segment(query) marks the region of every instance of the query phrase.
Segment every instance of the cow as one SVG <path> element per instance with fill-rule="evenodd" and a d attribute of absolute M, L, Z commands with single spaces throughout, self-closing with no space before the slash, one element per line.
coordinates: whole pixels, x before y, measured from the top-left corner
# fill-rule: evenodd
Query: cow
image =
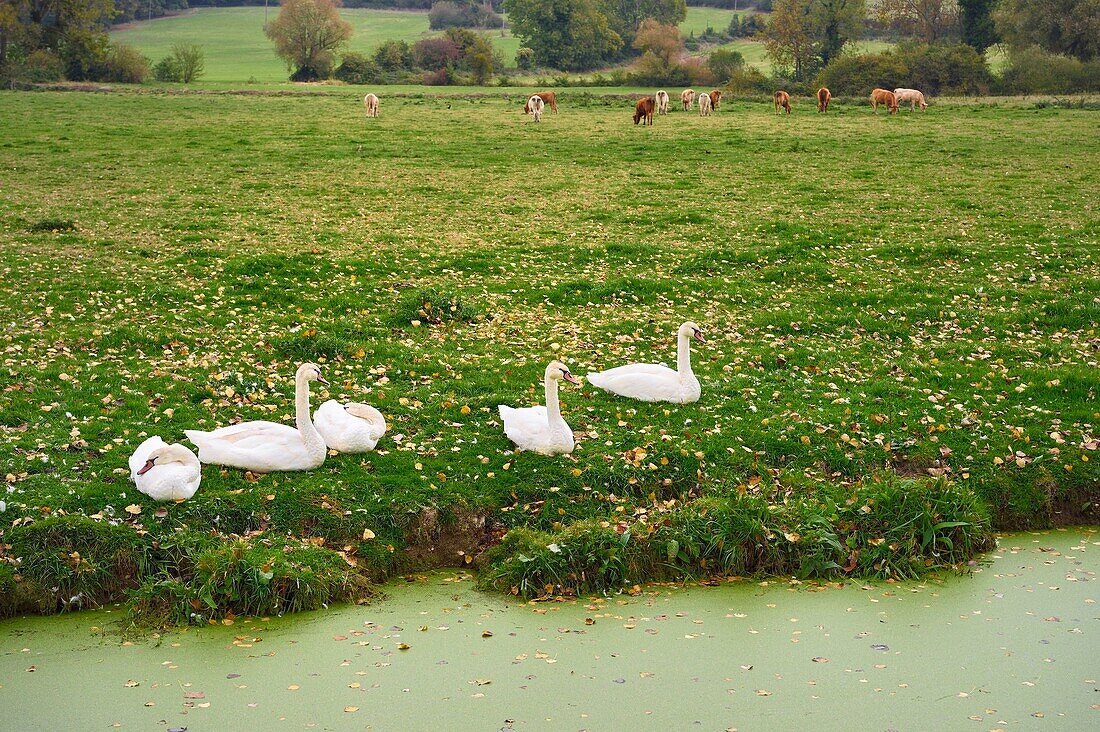
<path fill-rule="evenodd" d="M 713 111 L 718 111 L 721 99 L 723 92 L 719 90 L 712 90 L 710 93 L 711 104 Z"/>
<path fill-rule="evenodd" d="M 712 106 L 710 95 L 706 93 L 700 93 L 698 97 L 700 112 L 700 116 L 708 116 L 711 114 Z"/>
<path fill-rule="evenodd" d="M 680 97 L 684 111 L 689 111 L 693 105 L 695 100 L 696 94 L 693 89 L 686 89 L 681 92 Z"/>
<path fill-rule="evenodd" d="M 663 90 L 659 90 L 656 95 L 657 114 L 668 114 L 669 108 L 669 96 L 667 92 Z"/>
<path fill-rule="evenodd" d="M 543 100 L 544 103 L 550 107 L 551 111 L 556 113 L 558 110 L 556 100 L 556 93 L 552 91 L 546 91 L 544 92 L 539 92 L 533 95 L 538 97 Z M 523 113 L 528 114 L 531 112 L 530 107 L 530 98 L 524 105 Z"/>
<path fill-rule="evenodd" d="M 652 97 L 644 97 L 637 102 L 633 118 L 635 126 L 642 120 L 644 125 L 647 124 L 652 126 L 655 107 L 655 103 Z"/>
<path fill-rule="evenodd" d="M 903 103 L 910 103 L 911 112 L 915 110 L 915 106 L 919 104 L 922 111 L 926 110 L 927 106 L 923 93 L 916 89 L 902 88 L 898 88 L 893 91 L 899 106 Z"/>
<path fill-rule="evenodd" d="M 894 93 L 885 89 L 877 88 L 873 90 L 870 99 L 873 110 L 877 113 L 878 104 L 885 104 L 888 108 L 890 114 L 896 114 L 898 110 L 898 104 L 897 99 Z"/>
<path fill-rule="evenodd" d="M 373 93 L 368 93 L 364 98 L 364 105 L 367 117 L 377 117 L 378 115 L 379 98 Z"/>
<path fill-rule="evenodd" d="M 831 93 L 829 89 L 824 86 L 817 91 L 818 109 L 820 113 L 826 112 L 831 100 Z"/>
<path fill-rule="evenodd" d="M 775 113 L 779 114 L 781 108 L 785 109 L 787 114 L 791 114 L 790 96 L 788 92 L 779 90 L 774 93 L 773 98 L 775 109 Z"/>
<path fill-rule="evenodd" d="M 525 108 L 529 109 L 534 118 L 535 123 L 540 123 L 545 104 L 544 100 L 537 95 L 533 95 L 529 99 Z"/>

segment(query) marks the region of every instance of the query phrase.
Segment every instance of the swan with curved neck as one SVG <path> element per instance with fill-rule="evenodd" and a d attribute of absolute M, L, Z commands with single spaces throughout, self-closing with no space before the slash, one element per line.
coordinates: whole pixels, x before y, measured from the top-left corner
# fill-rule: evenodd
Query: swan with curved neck
<path fill-rule="evenodd" d="M 267 472 L 309 470 L 322 465 L 327 453 L 326 444 L 311 420 L 309 402 L 309 383 L 314 380 L 327 385 L 317 365 L 307 362 L 298 368 L 295 379 L 295 427 L 266 421 L 247 422 L 207 432 L 194 430 L 185 431 L 187 438 L 199 447 L 199 460 L 204 463 L 223 465 L 263 473 Z"/>
<path fill-rule="evenodd" d="M 701 393 L 701 385 L 692 370 L 690 360 L 690 342 L 692 338 L 701 342 L 705 340 L 701 331 L 695 323 L 689 321 L 682 324 L 678 330 L 677 370 L 673 370 L 662 364 L 629 364 L 601 372 L 589 373 L 587 377 L 589 382 L 597 387 L 616 394 L 645 401 L 660 401 L 676 403 L 687 403 L 697 401 Z"/>
<path fill-rule="evenodd" d="M 544 374 L 545 405 L 525 408 L 515 408 L 499 404 L 498 410 L 504 426 L 505 433 L 518 449 L 546 455 L 568 454 L 572 452 L 575 446 L 572 430 L 562 417 L 558 397 L 558 386 L 561 379 L 576 385 L 581 383 L 562 362 L 554 360 L 548 365 Z"/>
<path fill-rule="evenodd" d="M 158 435 L 149 438 L 136 448 L 129 460 L 131 478 L 140 492 L 158 501 L 182 501 L 191 498 L 197 491 L 201 478 L 201 463 L 191 450 L 179 443 L 168 445 Z"/>
<path fill-rule="evenodd" d="M 372 451 L 387 430 L 387 424 L 383 415 L 375 407 L 356 402 L 342 404 L 335 400 L 327 400 L 314 413 L 314 425 L 328 447 L 343 453 L 360 453 Z"/>

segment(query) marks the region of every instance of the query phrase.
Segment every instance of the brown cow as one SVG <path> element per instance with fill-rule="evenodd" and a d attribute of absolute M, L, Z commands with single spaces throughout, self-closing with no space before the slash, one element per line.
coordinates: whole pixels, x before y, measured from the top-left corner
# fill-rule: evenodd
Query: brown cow
<path fill-rule="evenodd" d="M 823 86 L 817 93 L 818 105 L 818 110 L 822 113 L 826 112 L 831 100 L 831 93 L 829 89 Z"/>
<path fill-rule="evenodd" d="M 873 110 L 877 113 L 878 104 L 884 104 L 888 107 L 890 115 L 898 113 L 898 104 L 896 96 L 892 91 L 879 88 L 873 90 L 870 98 Z"/>
<path fill-rule="evenodd" d="M 635 125 L 644 119 L 643 126 L 646 124 L 652 126 L 655 107 L 655 103 L 652 97 L 644 97 L 637 102 L 633 119 Z"/>
<path fill-rule="evenodd" d="M 720 102 L 723 92 L 719 90 L 714 90 L 710 92 L 711 104 L 713 110 L 716 111 L 719 109 Z"/>
<path fill-rule="evenodd" d="M 690 110 L 694 103 L 696 95 L 694 90 L 689 88 L 682 91 L 680 97 L 684 111 Z"/>
<path fill-rule="evenodd" d="M 780 114 L 780 108 L 784 108 L 789 116 L 791 113 L 790 96 L 788 92 L 781 90 L 774 92 L 773 98 L 776 114 Z"/>
<path fill-rule="evenodd" d="M 552 91 L 546 91 L 544 92 L 539 92 L 533 95 L 542 99 L 545 103 L 553 112 L 557 113 L 556 93 Z M 528 102 L 526 102 L 522 113 L 527 114 L 531 112 L 530 107 Z"/>

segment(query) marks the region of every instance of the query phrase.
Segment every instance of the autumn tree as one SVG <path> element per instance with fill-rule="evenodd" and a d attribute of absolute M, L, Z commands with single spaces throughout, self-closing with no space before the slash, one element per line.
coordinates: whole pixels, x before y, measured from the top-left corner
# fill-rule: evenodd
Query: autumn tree
<path fill-rule="evenodd" d="M 76 80 L 97 78 L 105 72 L 108 49 L 106 27 L 115 12 L 112 0 L 0 0 L 0 66 L 6 66 L 13 57 L 17 61 L 37 52 L 41 51 L 60 59 L 69 78 Z"/>
<path fill-rule="evenodd" d="M 680 57 L 684 48 L 684 43 L 678 27 L 674 25 L 661 23 L 651 17 L 641 23 L 634 37 L 633 47 L 644 54 L 638 62 L 638 70 L 641 77 L 653 83 L 661 84 L 679 82 L 677 71 L 680 67 Z"/>
<path fill-rule="evenodd" d="M 621 38 L 625 46 L 636 47 L 633 42 L 643 23 L 649 20 L 665 25 L 678 26 L 686 17 L 686 0 L 597 0 L 597 7 L 607 17 L 609 25 Z"/>
<path fill-rule="evenodd" d="M 894 28 L 907 35 L 911 35 L 926 43 L 932 43 L 942 40 L 956 27 L 958 20 L 958 4 L 956 0 L 877 0 L 875 8 L 875 12 L 880 22 Z"/>
<path fill-rule="evenodd" d="M 1074 57 L 1084 62 L 1100 56 L 1100 0 L 1002 0 L 994 15 L 997 29 L 1008 44 L 1017 49 L 1037 45 L 1048 52 Z"/>
<path fill-rule="evenodd" d="M 294 69 L 290 78 L 295 81 L 311 81 L 329 77 L 333 68 L 334 52 L 350 38 L 352 31 L 351 25 L 340 18 L 337 9 L 337 0 L 284 0 L 277 17 L 265 28 L 265 33 L 274 43 L 277 54 L 285 60 L 289 69 Z"/>
<path fill-rule="evenodd" d="M 767 54 L 775 66 L 791 71 L 795 80 L 801 80 L 809 75 L 815 63 L 815 27 L 811 15 L 812 0 L 779 0 L 774 4 L 770 21 L 761 35 Z"/>

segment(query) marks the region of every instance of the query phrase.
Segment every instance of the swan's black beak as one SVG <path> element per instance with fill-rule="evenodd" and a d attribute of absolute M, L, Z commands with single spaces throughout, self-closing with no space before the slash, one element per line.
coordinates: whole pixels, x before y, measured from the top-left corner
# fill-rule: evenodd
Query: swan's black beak
<path fill-rule="evenodd" d="M 701 331 L 696 328 L 693 332 L 693 336 L 697 341 L 701 342 L 705 342 L 705 339 Z"/>
<path fill-rule="evenodd" d="M 146 461 L 144 465 L 141 469 L 137 471 L 136 475 L 143 475 L 150 470 L 154 466 L 155 462 L 155 458 L 151 458 Z"/>

